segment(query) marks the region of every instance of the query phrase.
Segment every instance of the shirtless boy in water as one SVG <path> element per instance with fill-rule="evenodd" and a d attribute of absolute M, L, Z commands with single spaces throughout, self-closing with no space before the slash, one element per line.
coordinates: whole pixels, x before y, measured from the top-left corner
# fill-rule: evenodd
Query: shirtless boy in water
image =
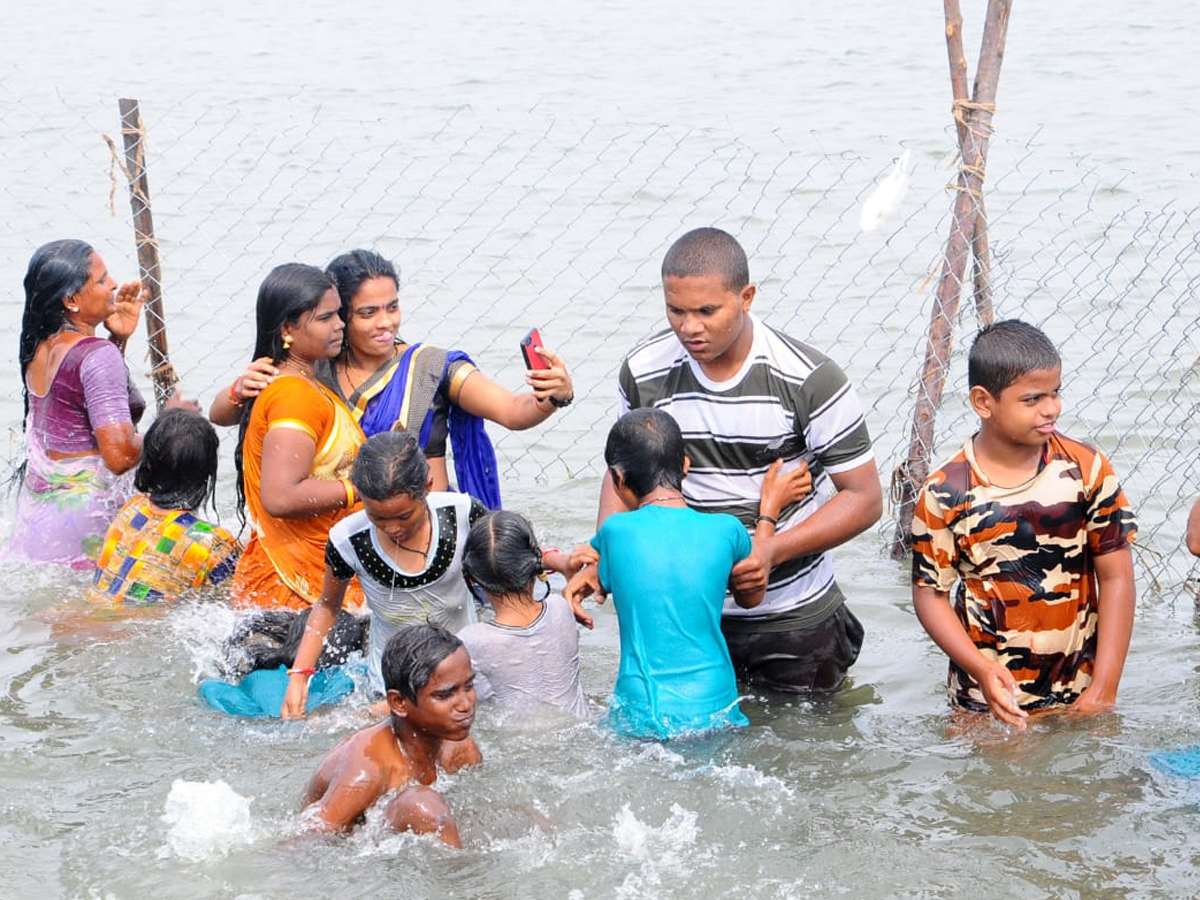
<path fill-rule="evenodd" d="M 475 674 L 467 651 L 453 633 L 434 626 L 414 625 L 403 628 L 386 644 L 381 666 L 391 720 L 367 727 L 346 738 L 327 755 L 305 789 L 302 802 L 304 823 L 312 830 L 332 832 L 345 831 L 363 820 L 367 809 L 386 795 L 385 819 L 397 830 L 425 834 L 434 833 L 449 846 L 462 847 L 454 816 L 442 796 L 429 786 L 437 779 L 438 768 L 448 773 L 482 761 L 481 753 L 469 733 L 476 711 Z"/>

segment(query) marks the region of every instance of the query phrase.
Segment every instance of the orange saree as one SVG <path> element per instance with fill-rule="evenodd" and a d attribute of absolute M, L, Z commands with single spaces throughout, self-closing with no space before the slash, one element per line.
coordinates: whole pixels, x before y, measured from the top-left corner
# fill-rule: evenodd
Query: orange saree
<path fill-rule="evenodd" d="M 324 553 L 329 529 L 352 510 L 339 509 L 300 518 L 279 518 L 268 515 L 262 506 L 261 487 L 263 443 L 269 431 L 279 428 L 296 429 L 310 436 L 317 446 L 309 477 L 334 481 L 347 476 L 364 436 L 345 404 L 319 383 L 300 376 L 280 375 L 256 399 L 244 437 L 243 473 L 246 502 L 254 530 L 233 576 L 232 591 L 234 605 L 245 607 L 284 607 L 303 610 L 319 600 L 325 566 Z M 346 605 L 352 609 L 361 603 L 361 590 L 355 580 L 346 597 Z"/>

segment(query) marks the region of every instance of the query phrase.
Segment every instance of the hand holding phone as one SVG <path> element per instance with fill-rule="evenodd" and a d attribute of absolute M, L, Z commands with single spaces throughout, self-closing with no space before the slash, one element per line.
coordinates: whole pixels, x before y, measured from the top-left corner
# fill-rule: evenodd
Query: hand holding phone
<path fill-rule="evenodd" d="M 519 341 L 526 368 L 532 370 L 547 370 L 551 368 L 551 364 L 534 349 L 543 346 L 539 328 L 533 328 Z"/>

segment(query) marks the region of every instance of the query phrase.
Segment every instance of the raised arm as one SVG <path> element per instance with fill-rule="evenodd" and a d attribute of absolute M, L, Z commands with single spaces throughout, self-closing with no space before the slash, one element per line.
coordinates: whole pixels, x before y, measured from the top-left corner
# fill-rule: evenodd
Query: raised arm
<path fill-rule="evenodd" d="M 526 382 L 532 387 L 532 392 L 517 394 L 509 391 L 478 370 L 471 372 L 463 382 L 455 402 L 466 412 L 492 421 L 510 430 L 524 430 L 544 422 L 557 408 L 550 398 L 555 398 L 561 404 L 569 403 L 574 397 L 572 380 L 562 360 L 554 353 L 544 349 L 539 352 L 552 366 L 548 369 L 527 371 Z"/>
<path fill-rule="evenodd" d="M 578 568 L 569 580 L 563 592 L 563 596 L 569 603 L 576 621 L 590 630 L 594 627 L 594 620 L 583 608 L 582 601 L 589 597 L 594 597 L 597 603 L 604 603 L 605 594 L 599 578 L 599 554 L 589 545 L 583 545 L 572 552 L 572 562 L 578 561 Z"/>
<path fill-rule="evenodd" d="M 753 553 L 734 567 L 732 584 L 737 591 L 751 592 L 765 585 L 772 567 L 790 559 L 822 552 L 841 545 L 873 525 L 882 513 L 882 493 L 876 467 L 873 461 L 847 471 L 830 475 L 837 493 L 808 518 L 782 533 L 777 533 L 766 539 L 756 540 Z"/>
<path fill-rule="evenodd" d="M 131 469 L 139 462 L 142 451 L 142 436 L 136 431 L 131 421 L 96 428 L 94 434 L 101 457 L 106 467 L 115 474 L 121 474 Z"/>
<path fill-rule="evenodd" d="M 837 493 L 810 517 L 774 539 L 772 551 L 774 563 L 835 548 L 868 529 L 877 521 L 882 513 L 882 494 L 877 467 L 873 461 L 847 471 L 830 475 Z"/>
<path fill-rule="evenodd" d="M 752 557 L 756 552 L 762 557 L 775 534 L 779 517 L 786 506 L 801 499 L 812 491 L 812 477 L 805 462 L 786 473 L 782 472 L 783 460 L 775 460 L 765 474 L 760 496 L 759 512 L 753 537 Z M 736 582 L 732 576 L 730 586 L 735 602 L 744 608 L 752 608 L 763 601 L 768 581 L 769 568 L 753 562 L 743 569 L 756 575 L 753 579 L 744 577 Z"/>
<path fill-rule="evenodd" d="M 121 285 L 116 294 L 114 311 L 104 321 L 104 325 L 110 334 L 110 340 L 123 354 L 128 340 L 136 330 L 145 298 L 140 280 Z"/>

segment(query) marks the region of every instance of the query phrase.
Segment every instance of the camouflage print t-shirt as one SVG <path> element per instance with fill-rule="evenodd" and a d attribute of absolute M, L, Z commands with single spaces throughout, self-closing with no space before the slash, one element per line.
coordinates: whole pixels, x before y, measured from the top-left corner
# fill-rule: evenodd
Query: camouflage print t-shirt
<path fill-rule="evenodd" d="M 1027 709 L 1073 702 L 1091 681 L 1096 646 L 1097 614 L 1092 557 L 1123 549 L 1136 539 L 1136 519 L 1107 458 L 1094 448 L 1055 433 L 1046 444 L 1039 472 L 1025 484 L 1010 488 L 991 485 L 974 458 L 971 440 L 948 462 L 930 476 L 918 497 L 913 520 L 913 582 L 947 593 L 959 582 L 953 608 L 978 649 L 1008 667 L 1021 689 L 1020 705 Z M 984 712 L 988 707 L 978 683 L 951 661 L 948 685 L 954 705 Z"/>

